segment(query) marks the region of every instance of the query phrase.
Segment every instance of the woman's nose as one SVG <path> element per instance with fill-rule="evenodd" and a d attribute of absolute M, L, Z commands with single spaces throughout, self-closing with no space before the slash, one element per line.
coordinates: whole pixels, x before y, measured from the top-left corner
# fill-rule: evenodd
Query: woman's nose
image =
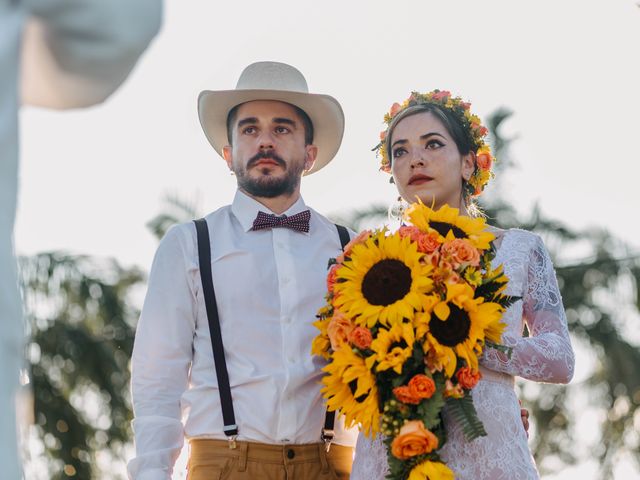
<path fill-rule="evenodd" d="M 425 165 L 425 161 L 422 149 L 413 149 L 411 153 L 411 166 L 412 168 L 424 166 Z"/>

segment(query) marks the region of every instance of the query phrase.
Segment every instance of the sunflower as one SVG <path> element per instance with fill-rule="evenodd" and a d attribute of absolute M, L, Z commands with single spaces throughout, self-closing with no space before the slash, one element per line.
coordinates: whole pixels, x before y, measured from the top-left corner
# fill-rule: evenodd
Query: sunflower
<path fill-rule="evenodd" d="M 451 240 L 455 238 L 467 239 L 475 248 L 482 249 L 486 249 L 490 248 L 490 242 L 496 238 L 492 233 L 486 230 L 486 221 L 482 218 L 473 218 L 459 214 L 459 209 L 444 205 L 437 210 L 431 209 L 418 200 L 418 202 L 411 205 L 405 212 L 405 218 L 421 230 L 425 232 L 436 231 L 440 236 L 440 242 L 442 243 L 446 240 Z"/>
<path fill-rule="evenodd" d="M 379 329 L 376 337 L 373 341 L 370 348 L 377 354 L 371 356 L 366 359 L 367 365 L 370 369 L 377 360 L 378 363 L 376 370 L 378 372 L 393 369 L 397 374 L 401 374 L 403 365 L 407 359 L 411 357 L 415 340 L 413 326 L 409 323 L 395 323 L 390 330 Z"/>
<path fill-rule="evenodd" d="M 424 348 L 431 348 L 436 367 L 443 367 L 447 377 L 452 377 L 455 371 L 458 357 L 464 360 L 469 367 L 474 371 L 478 369 L 478 356 L 485 341 L 485 337 L 493 341 L 499 341 L 502 332 L 506 325 L 500 321 L 504 308 L 497 303 L 489 302 L 485 303 L 483 298 L 474 298 L 473 288 L 466 284 L 448 284 L 446 299 L 435 305 L 428 321 L 427 343 Z"/>
<path fill-rule="evenodd" d="M 371 328 L 378 322 L 384 325 L 392 325 L 413 316 L 414 312 L 420 310 L 426 296 L 431 289 L 433 283 L 429 276 L 433 267 L 420 262 L 424 255 L 417 250 L 417 244 L 407 237 L 402 238 L 398 233 L 388 236 L 384 230 L 372 236 L 363 243 L 355 245 L 350 255 L 336 272 L 337 279 L 334 288 L 335 293 L 334 306 L 342 311 L 359 325 Z"/>
<path fill-rule="evenodd" d="M 455 477 L 453 471 L 447 467 L 444 463 L 431 461 L 427 460 L 415 466 L 411 471 L 408 477 L 408 480 L 454 480 Z"/>
<path fill-rule="evenodd" d="M 312 324 L 321 331 L 314 339 L 312 343 L 312 355 L 320 356 L 326 359 L 330 358 L 329 348 L 330 346 L 330 341 L 327 330 L 328 325 L 330 321 L 330 318 L 321 318 Z"/>
<path fill-rule="evenodd" d="M 341 414 L 345 415 L 345 424 L 349 427 L 359 423 L 363 431 L 368 435 L 377 433 L 379 426 L 378 393 L 374 376 L 366 365 L 364 359 L 348 347 L 344 347 L 333 353 L 333 361 L 322 370 L 326 372 L 322 380 L 324 386 L 321 391 L 327 399 L 327 407 L 329 411 L 340 410 Z"/>

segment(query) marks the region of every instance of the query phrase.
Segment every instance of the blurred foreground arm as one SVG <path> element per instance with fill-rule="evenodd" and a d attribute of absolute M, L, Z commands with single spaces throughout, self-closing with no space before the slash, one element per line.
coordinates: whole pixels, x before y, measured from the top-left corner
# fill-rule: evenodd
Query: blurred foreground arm
<path fill-rule="evenodd" d="M 89 106 L 104 101 L 124 81 L 135 65 L 139 57 L 160 29 L 162 6 L 161 0 L 25 0 L 26 9 L 31 15 L 24 32 L 22 55 L 21 96 L 23 104 L 59 109 Z"/>

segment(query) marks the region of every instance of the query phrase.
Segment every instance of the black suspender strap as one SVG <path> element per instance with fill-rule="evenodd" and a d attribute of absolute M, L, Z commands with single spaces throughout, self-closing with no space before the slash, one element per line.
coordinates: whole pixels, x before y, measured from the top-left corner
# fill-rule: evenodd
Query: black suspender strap
<path fill-rule="evenodd" d="M 235 440 L 238 434 L 238 429 L 235 419 L 228 372 L 225 357 L 218 311 L 213 282 L 211 267 L 210 239 L 206 219 L 193 220 L 196 226 L 199 261 L 199 266 L 208 321 L 220 398 L 225 434 L 228 438 L 230 448 L 236 448 Z"/>
<path fill-rule="evenodd" d="M 321 435 L 321 439 L 325 444 L 326 451 L 328 452 L 332 441 L 333 441 L 335 434 L 334 428 L 336 411 L 331 411 L 327 410 L 325 416 L 325 420 Z M 350 236 L 347 229 L 341 225 L 335 224 L 338 232 L 343 252 L 350 240 Z"/>
<path fill-rule="evenodd" d="M 341 247 L 343 251 L 350 240 L 350 236 L 346 227 L 337 224 L 335 225 L 338 231 L 339 237 L 340 237 Z"/>

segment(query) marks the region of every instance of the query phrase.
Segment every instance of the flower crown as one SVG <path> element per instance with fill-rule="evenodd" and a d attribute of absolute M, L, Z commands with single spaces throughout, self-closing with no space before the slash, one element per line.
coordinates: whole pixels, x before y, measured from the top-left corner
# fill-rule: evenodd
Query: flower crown
<path fill-rule="evenodd" d="M 482 125 L 479 117 L 471 113 L 470 109 L 471 103 L 463 101 L 460 97 L 453 97 L 449 91 L 442 91 L 437 89 L 427 93 L 412 92 L 409 98 L 401 104 L 395 102 L 383 118 L 388 128 L 380 133 L 380 142 L 373 150 L 377 150 L 377 156 L 381 158 L 381 170 L 391 174 L 391 163 L 387 151 L 386 139 L 389 128 L 394 118 L 401 112 L 410 107 L 423 104 L 433 104 L 449 110 L 460 122 L 464 130 L 468 135 L 476 155 L 475 169 L 469 181 L 468 193 L 472 196 L 479 196 L 493 175 L 491 169 L 494 159 L 489 145 L 485 142 L 485 138 L 488 133 L 488 129 Z"/>

